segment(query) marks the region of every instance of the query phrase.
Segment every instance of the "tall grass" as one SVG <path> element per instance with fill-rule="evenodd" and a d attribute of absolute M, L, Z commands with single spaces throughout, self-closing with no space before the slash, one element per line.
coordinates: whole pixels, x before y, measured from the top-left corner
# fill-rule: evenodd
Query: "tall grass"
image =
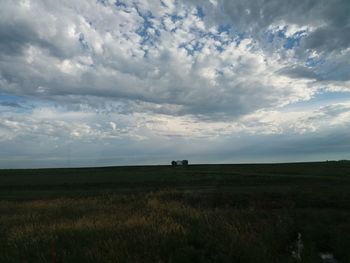
<path fill-rule="evenodd" d="M 170 190 L 162 191 L 139 194 L 112 194 L 80 199 L 67 198 L 21 202 L 5 201 L 0 202 L 1 219 L 0 262 L 263 262 L 296 262 L 292 255 L 293 245 L 298 229 L 296 218 L 289 209 L 267 209 L 261 204 L 265 201 L 255 202 L 246 202 L 247 207 L 234 207 L 234 201 L 212 205 L 207 195 Z M 303 256 L 303 262 L 317 262 L 318 252 L 314 244 L 306 244 L 306 251 Z M 344 226 L 348 230 L 350 225 Z"/>

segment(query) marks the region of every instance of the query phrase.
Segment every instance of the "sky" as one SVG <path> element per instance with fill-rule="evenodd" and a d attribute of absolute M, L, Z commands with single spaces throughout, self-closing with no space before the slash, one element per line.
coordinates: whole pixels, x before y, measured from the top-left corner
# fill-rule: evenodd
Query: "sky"
<path fill-rule="evenodd" d="M 38 0 L 1 0 L 0 19 L 0 168 L 70 167 L 93 166 L 170 164 L 171 160 L 188 159 L 190 163 L 240 163 L 308 161 L 350 159 L 350 0 L 92 0 L 83 1 L 71 0 L 54 1 Z"/>

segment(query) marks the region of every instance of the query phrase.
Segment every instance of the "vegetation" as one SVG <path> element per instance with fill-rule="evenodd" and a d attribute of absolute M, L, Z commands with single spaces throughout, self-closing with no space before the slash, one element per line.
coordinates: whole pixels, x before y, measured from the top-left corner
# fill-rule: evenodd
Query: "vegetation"
<path fill-rule="evenodd" d="M 0 170 L 0 262 L 284 262 L 321 262 L 320 253 L 332 253 L 339 262 L 350 262 L 350 162 L 323 162 L 317 163 L 243 165 L 196 165 L 172 167 L 168 166 L 122 167 L 73 169 L 11 170 Z M 298 233 L 301 234 L 302 247 L 298 247 L 297 241 Z M 301 261 L 296 257 L 299 252 Z"/>

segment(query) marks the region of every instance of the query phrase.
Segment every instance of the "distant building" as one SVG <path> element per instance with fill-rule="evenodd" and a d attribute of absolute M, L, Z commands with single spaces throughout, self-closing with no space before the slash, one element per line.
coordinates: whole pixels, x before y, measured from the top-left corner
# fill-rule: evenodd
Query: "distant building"
<path fill-rule="evenodd" d="M 178 161 L 173 161 L 171 162 L 172 166 L 187 166 L 188 164 L 188 160 L 176 160 Z"/>

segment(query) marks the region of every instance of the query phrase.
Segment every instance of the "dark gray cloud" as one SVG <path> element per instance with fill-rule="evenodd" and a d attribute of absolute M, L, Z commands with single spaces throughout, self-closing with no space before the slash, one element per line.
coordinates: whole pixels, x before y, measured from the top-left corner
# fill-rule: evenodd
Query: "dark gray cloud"
<path fill-rule="evenodd" d="M 302 47 L 306 49 L 314 49 L 323 52 L 338 52 L 349 47 L 350 42 L 350 38 L 348 33 L 350 32 L 350 21 L 348 17 L 347 21 L 344 21 L 345 25 L 331 25 L 323 27 L 317 29 L 302 41 Z M 347 11 L 350 12 L 350 9 Z"/>
<path fill-rule="evenodd" d="M 30 26 L 25 23 L 12 24 L 4 22 L 0 24 L 0 53 L 3 57 L 5 55 L 9 56 L 18 55 L 22 55 L 23 49 L 26 44 L 36 41 L 37 40 L 36 32 L 34 32 Z"/>
<path fill-rule="evenodd" d="M 219 9 L 215 9 L 210 3 L 205 4 L 207 14 L 209 14 L 209 19 L 214 19 L 223 23 L 229 21 L 233 28 L 242 32 L 247 32 L 256 35 L 258 35 L 265 31 L 272 25 L 284 22 L 286 25 L 291 24 L 302 26 L 306 25 L 312 28 L 311 32 L 300 42 L 303 49 L 314 49 L 320 52 L 338 52 L 349 47 L 350 41 L 350 26 L 350 19 L 349 15 L 350 11 L 350 2 L 347 0 L 334 0 L 330 1 L 324 0 L 307 0 L 303 1 L 295 0 L 249 0 L 245 1 L 235 0 L 231 1 L 227 0 L 217 0 Z M 193 0 L 198 6 L 202 5 L 204 1 L 199 1 Z"/>
<path fill-rule="evenodd" d="M 319 75 L 316 73 L 311 69 L 305 66 L 299 65 L 295 66 L 292 66 L 281 69 L 279 73 L 283 75 L 287 75 L 294 78 L 302 78 L 315 79 L 315 80 L 319 78 Z"/>

